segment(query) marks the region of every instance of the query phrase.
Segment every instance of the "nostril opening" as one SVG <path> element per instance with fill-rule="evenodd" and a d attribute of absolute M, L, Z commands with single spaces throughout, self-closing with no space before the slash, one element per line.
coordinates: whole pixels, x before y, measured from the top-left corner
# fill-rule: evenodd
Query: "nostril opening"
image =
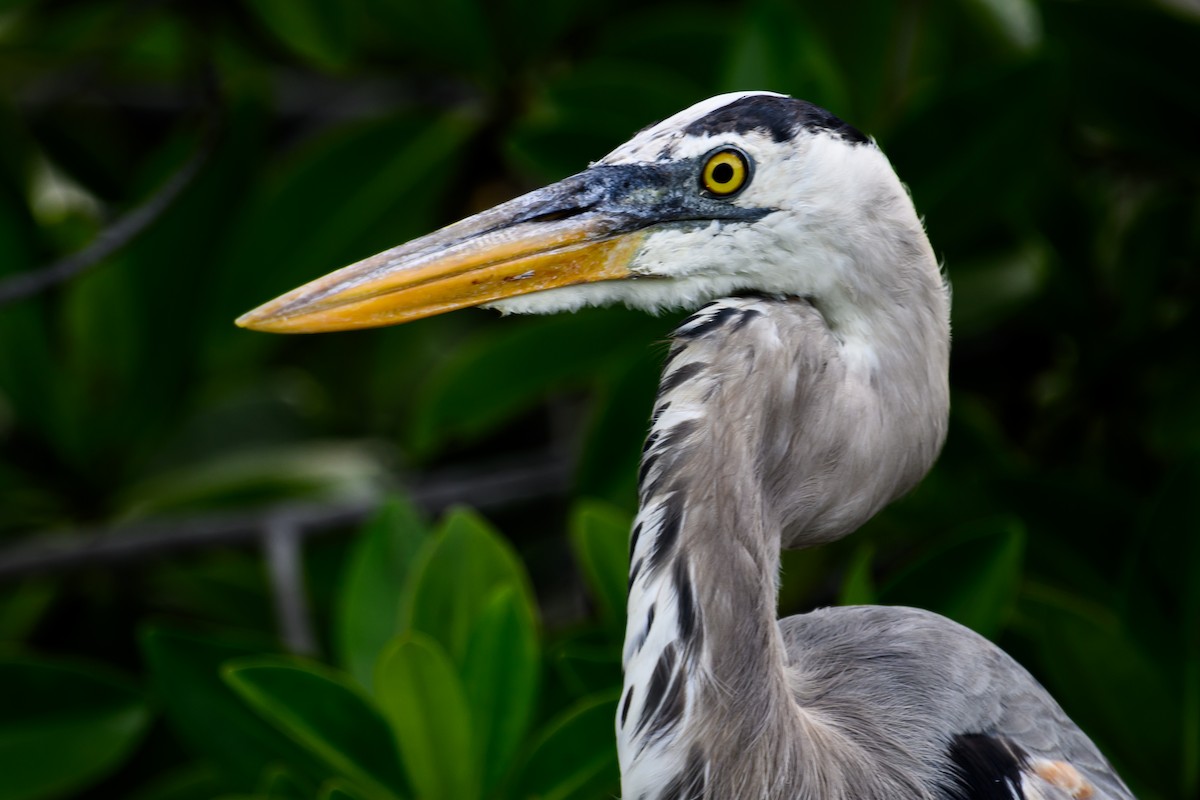
<path fill-rule="evenodd" d="M 575 207 L 577 208 L 560 209 L 537 214 L 527 218 L 526 222 L 551 222 L 565 220 L 579 215 L 585 212 L 587 209 L 583 207 Z"/>

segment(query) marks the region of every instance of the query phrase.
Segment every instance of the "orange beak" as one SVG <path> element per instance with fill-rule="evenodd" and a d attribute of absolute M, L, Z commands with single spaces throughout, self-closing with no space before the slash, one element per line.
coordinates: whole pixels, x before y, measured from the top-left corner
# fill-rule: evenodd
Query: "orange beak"
<path fill-rule="evenodd" d="M 487 304 L 518 295 L 581 284 L 646 276 L 633 268 L 647 235 L 660 226 L 755 221 L 770 209 L 744 208 L 701 191 L 697 159 L 676 162 L 600 165 L 405 244 L 366 259 L 304 285 L 239 317 L 238 326 L 272 332 L 321 332 L 393 325 L 464 307 Z"/>
<path fill-rule="evenodd" d="M 464 307 L 480 305 L 521 294 L 591 282 L 627 278 L 632 274 L 629 268 L 646 234 L 640 229 L 628 230 L 612 214 L 581 205 L 577 177 L 506 203 L 414 241 L 370 257 L 297 288 L 237 318 L 238 326 L 262 331 L 288 333 L 336 331 L 398 324 Z"/>
<path fill-rule="evenodd" d="M 464 307 L 480 305 L 516 295 L 582 283 L 623 278 L 644 234 L 638 233 L 602 239 L 592 225 L 575 223 L 552 223 L 485 234 L 436 252 L 410 252 L 420 241 L 375 255 L 297 288 L 237 318 L 238 326 L 262 331 L 288 333 L 336 331 L 398 324 Z"/>

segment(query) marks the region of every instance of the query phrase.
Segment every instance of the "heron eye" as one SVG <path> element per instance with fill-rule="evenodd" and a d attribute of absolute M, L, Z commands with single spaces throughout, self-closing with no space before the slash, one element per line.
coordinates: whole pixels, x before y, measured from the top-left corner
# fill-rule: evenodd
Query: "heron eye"
<path fill-rule="evenodd" d="M 708 158 L 702 172 L 702 187 L 712 194 L 720 196 L 732 195 L 744 187 L 749 177 L 749 166 L 747 157 L 737 149 L 725 149 L 717 152 Z"/>

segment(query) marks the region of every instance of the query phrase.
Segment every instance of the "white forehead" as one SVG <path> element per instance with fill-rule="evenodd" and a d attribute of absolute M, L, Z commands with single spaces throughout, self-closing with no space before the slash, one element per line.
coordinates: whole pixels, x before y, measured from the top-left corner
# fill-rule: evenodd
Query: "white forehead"
<path fill-rule="evenodd" d="M 597 162 L 603 164 L 650 162 L 661 160 L 666 153 L 672 158 L 686 158 L 702 154 L 723 141 L 735 139 L 736 135 L 724 134 L 698 136 L 685 134 L 685 130 L 694 122 L 741 99 L 752 96 L 787 97 L 782 94 L 764 91 L 747 91 L 722 94 L 706 99 L 644 130 Z"/>

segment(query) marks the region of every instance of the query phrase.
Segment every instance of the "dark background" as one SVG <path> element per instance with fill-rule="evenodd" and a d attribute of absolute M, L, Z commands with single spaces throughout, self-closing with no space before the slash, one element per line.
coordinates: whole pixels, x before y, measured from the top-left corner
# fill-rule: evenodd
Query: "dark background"
<path fill-rule="evenodd" d="M 592 611 L 563 532 L 584 497 L 632 513 L 636 465 L 667 333 L 680 318 L 607 309 L 554 318 L 505 318 L 474 309 L 389 330 L 288 339 L 234 328 L 236 315 L 308 279 L 584 167 L 648 124 L 719 91 L 770 88 L 816 102 L 877 139 L 910 189 L 954 290 L 953 409 L 946 451 L 921 487 L 843 543 L 786 557 L 782 614 L 846 600 L 929 607 L 972 625 L 1010 651 L 1042 680 L 1144 798 L 1200 797 L 1200 339 L 1195 312 L 1200 251 L 1200 8 L 1187 0 L 1141 3 L 1010 0 L 707 3 L 261 0 L 229 3 L 5 0 L 0 9 L 0 776 L 23 751 L 14 741 L 36 727 L 65 764 L 98 736 L 115 744 L 63 783 L 0 796 L 195 797 L 252 792 L 283 797 L 277 783 L 248 780 L 190 738 L 161 689 L 172 666 L 147 655 L 147 625 L 255 638 L 247 652 L 292 649 L 330 661 L 330 626 L 353 531 L 386 492 L 410 489 L 430 513 L 453 501 L 479 506 L 521 554 L 539 598 L 546 642 L 588 627 Z M 299 502 L 305 512 L 303 561 L 307 600 L 264 563 L 259 535 Z M 94 733 L 86 683 L 100 674 L 128 717 L 118 732 Z M 58 698 L 54 709 L 14 702 L 42 691 Z M 81 249 L 83 256 L 54 273 L 39 272 Z"/>

